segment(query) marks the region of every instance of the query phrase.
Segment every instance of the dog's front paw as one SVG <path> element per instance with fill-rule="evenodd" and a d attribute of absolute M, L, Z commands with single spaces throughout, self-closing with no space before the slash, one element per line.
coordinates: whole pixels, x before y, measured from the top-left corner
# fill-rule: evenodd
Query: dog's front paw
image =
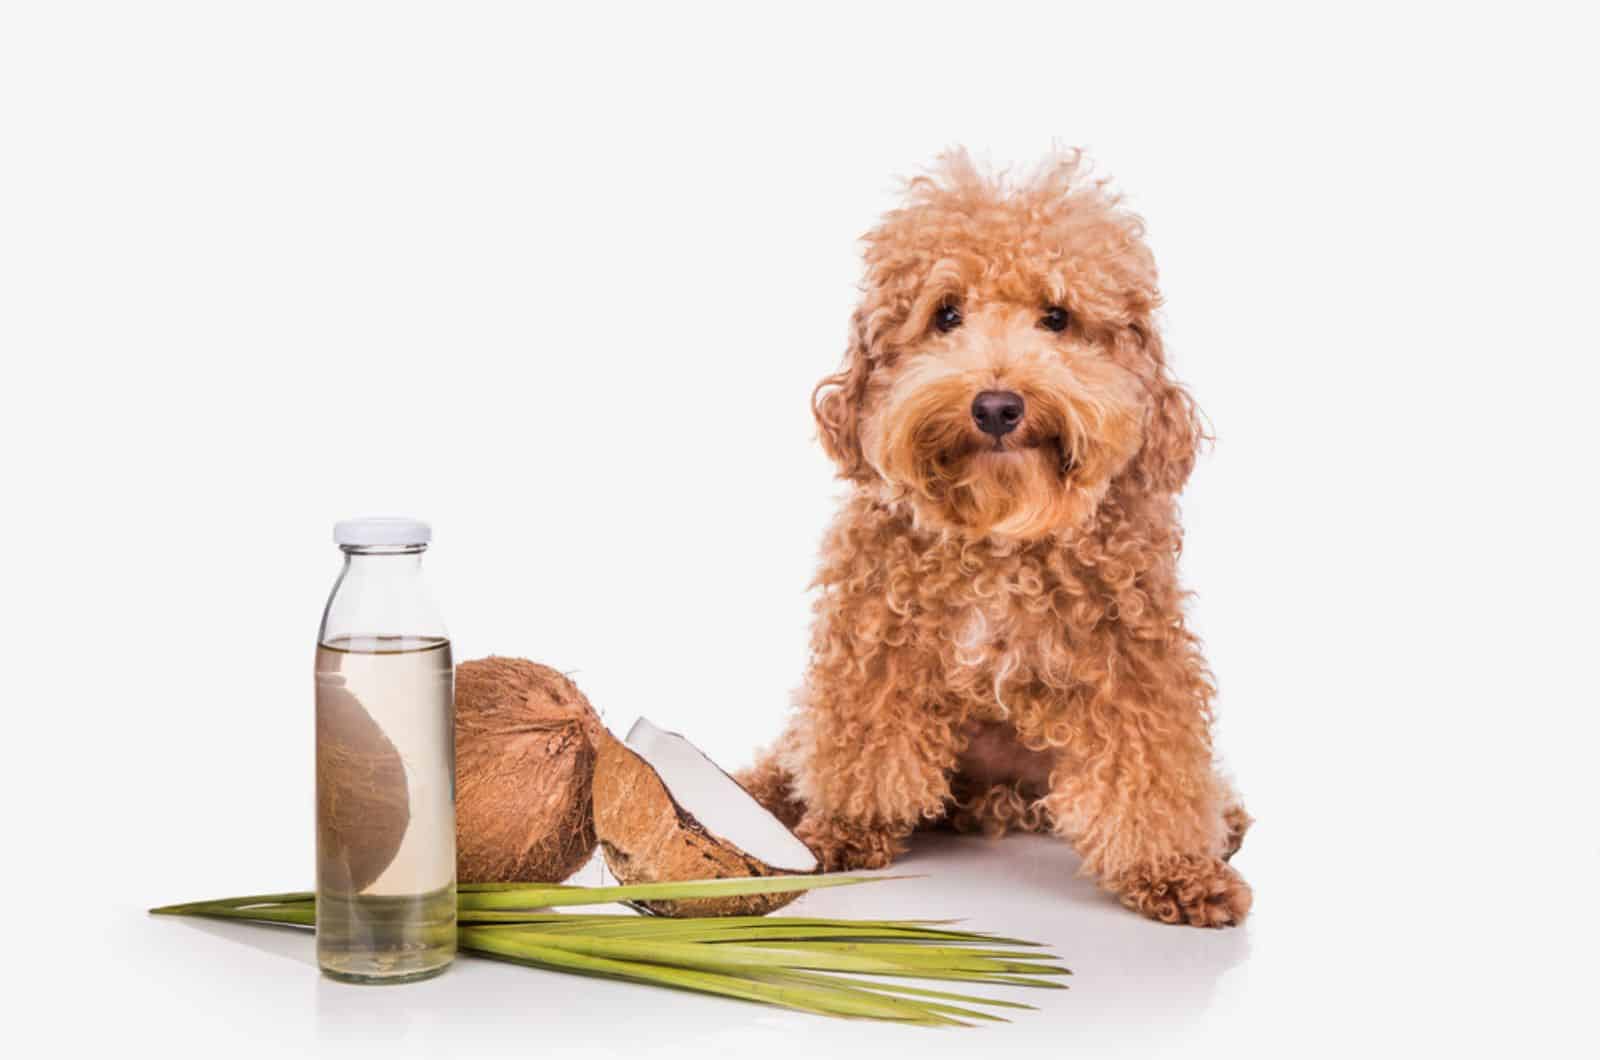
<path fill-rule="evenodd" d="M 805 817 L 795 829 L 795 833 L 817 855 L 825 871 L 835 871 L 887 867 L 905 848 L 903 836 L 895 832 L 844 820 L 812 814 Z"/>
<path fill-rule="evenodd" d="M 1251 888 L 1236 871 L 1219 857 L 1180 856 L 1165 860 L 1158 865 L 1129 871 L 1108 882 L 1123 904 L 1151 918 L 1167 923 L 1212 927 L 1233 926 L 1243 921 L 1252 904 Z"/>

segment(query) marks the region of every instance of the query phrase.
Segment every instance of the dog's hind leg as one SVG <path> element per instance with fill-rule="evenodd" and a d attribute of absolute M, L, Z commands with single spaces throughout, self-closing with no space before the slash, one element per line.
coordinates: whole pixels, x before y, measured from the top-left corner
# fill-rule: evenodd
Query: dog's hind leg
<path fill-rule="evenodd" d="M 1223 811 L 1223 817 L 1227 830 L 1222 857 L 1224 861 L 1229 860 L 1240 849 L 1244 836 L 1254 821 L 1239 802 L 1235 801 Z"/>
<path fill-rule="evenodd" d="M 778 750 L 763 752 L 754 765 L 737 775 L 736 780 L 771 813 L 792 830 L 802 818 L 805 807 L 795 793 L 793 775 L 781 764 Z"/>

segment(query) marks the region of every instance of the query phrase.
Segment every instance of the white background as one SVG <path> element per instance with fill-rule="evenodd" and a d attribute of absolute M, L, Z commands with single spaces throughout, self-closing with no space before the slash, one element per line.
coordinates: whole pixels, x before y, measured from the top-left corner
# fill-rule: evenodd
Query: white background
<path fill-rule="evenodd" d="M 4 448 L 7 909 L 6 1036 L 49 1054 L 89 1048 L 182 1055 L 631 1055 L 1047 1048 L 1069 1055 L 1301 1055 L 1487 1045 L 1545 1056 L 1591 1054 L 1598 840 L 1594 773 L 1595 185 L 1592 34 L 1552 5 L 1333 6 L 1315 16 L 1294 5 L 652 5 L 241 3 L 55 3 L 0 7 L 0 442 Z M 806 396 L 840 356 L 858 272 L 856 238 L 940 149 L 963 143 L 997 164 L 1030 163 L 1054 143 L 1084 145 L 1146 218 L 1164 277 L 1168 346 L 1218 434 L 1186 497 L 1192 612 L 1221 683 L 1219 741 L 1259 822 L 1236 862 L 1258 894 L 1247 928 L 1211 933 L 1143 923 L 1074 877 L 1072 855 L 1044 840 L 920 844 L 907 866 L 931 877 L 809 899 L 813 911 L 962 916 L 1050 941 L 1078 975 L 1009 1027 L 954 1033 L 868 1027 L 471 961 L 417 987 L 367 992 L 319 981 L 303 935 L 148 920 L 157 902 L 308 885 L 311 866 L 310 648 L 337 565 L 329 524 L 353 512 L 414 512 L 437 528 L 428 564 L 462 657 L 519 653 L 570 671 L 615 727 L 646 713 L 734 768 L 774 735 L 805 658 L 809 571 L 838 486 L 814 441 Z"/>

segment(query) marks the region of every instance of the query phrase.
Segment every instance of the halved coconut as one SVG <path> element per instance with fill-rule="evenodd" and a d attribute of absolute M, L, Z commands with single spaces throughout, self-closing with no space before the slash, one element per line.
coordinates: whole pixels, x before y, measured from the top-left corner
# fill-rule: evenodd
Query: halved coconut
<path fill-rule="evenodd" d="M 625 884 L 752 876 L 805 875 L 818 871 L 819 863 L 808 847 L 732 778 L 680 735 L 662 731 L 642 717 L 632 728 L 624 745 L 602 729 L 598 738 L 593 794 L 596 830 L 605 859 L 616 879 Z M 797 893 L 640 903 L 655 912 L 670 916 L 762 915 L 789 903 Z"/>

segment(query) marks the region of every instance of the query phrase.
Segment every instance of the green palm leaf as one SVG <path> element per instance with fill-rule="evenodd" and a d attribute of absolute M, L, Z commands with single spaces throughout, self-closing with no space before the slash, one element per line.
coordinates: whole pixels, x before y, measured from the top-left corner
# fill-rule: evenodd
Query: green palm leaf
<path fill-rule="evenodd" d="M 574 914 L 550 911 L 560 907 L 646 900 L 677 900 L 806 890 L 892 879 L 860 876 L 795 876 L 594 887 L 539 884 L 468 884 L 458 892 L 458 944 L 462 950 L 488 958 L 559 971 L 679 989 L 836 1017 L 865 1018 L 938 1026 L 1004 1019 L 984 1008 L 1032 1009 L 1019 1002 L 909 986 L 898 981 L 905 978 L 973 982 L 1012 987 L 1062 988 L 1052 977 L 1071 974 L 1033 942 L 954 928 L 951 921 L 834 919 L 807 917 L 666 918 L 625 913 Z M 315 899 L 309 891 L 224 898 L 159 907 L 150 912 L 314 927 Z"/>

